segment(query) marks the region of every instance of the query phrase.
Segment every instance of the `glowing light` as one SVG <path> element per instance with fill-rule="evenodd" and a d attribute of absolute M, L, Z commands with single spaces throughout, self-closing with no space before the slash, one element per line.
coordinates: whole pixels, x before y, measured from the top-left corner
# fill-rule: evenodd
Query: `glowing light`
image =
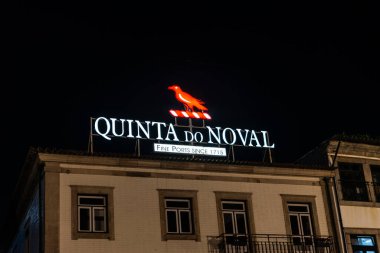
<path fill-rule="evenodd" d="M 200 118 L 201 117 L 197 114 L 199 113 L 193 112 L 193 114 L 196 118 Z"/>
<path fill-rule="evenodd" d="M 210 120 L 211 118 L 211 116 L 207 113 L 203 113 L 206 118 Z"/>
<path fill-rule="evenodd" d="M 184 105 L 187 111 L 194 112 L 194 107 L 198 109 L 199 110 L 204 111 L 209 110 L 204 106 L 204 102 L 202 100 L 198 99 L 187 93 L 182 90 L 179 86 L 175 85 L 167 87 L 169 90 L 173 90 L 175 93 L 175 95 L 176 99 Z"/>
<path fill-rule="evenodd" d="M 178 94 L 178 96 L 179 96 L 181 100 L 185 101 L 187 103 L 191 103 L 191 101 L 189 101 L 184 98 L 183 98 L 182 94 Z"/>
<path fill-rule="evenodd" d="M 182 111 L 182 113 L 187 119 L 189 116 L 186 112 Z"/>
<path fill-rule="evenodd" d="M 168 111 L 175 117 L 178 117 L 178 114 L 173 110 Z"/>

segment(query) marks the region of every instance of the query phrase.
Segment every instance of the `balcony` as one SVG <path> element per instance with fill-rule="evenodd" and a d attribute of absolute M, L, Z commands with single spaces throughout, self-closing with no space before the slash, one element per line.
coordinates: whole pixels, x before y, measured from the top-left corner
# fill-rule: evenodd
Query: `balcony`
<path fill-rule="evenodd" d="M 352 201 L 362 201 L 366 202 L 370 201 L 369 196 L 369 191 L 370 183 L 365 181 L 355 181 L 339 180 L 341 189 L 342 192 L 343 200 Z"/>
<path fill-rule="evenodd" d="M 335 253 L 333 238 L 326 236 L 301 236 L 264 234 L 242 235 L 232 236 L 223 234 L 219 236 L 207 236 L 208 244 L 208 252 L 211 253 Z"/>

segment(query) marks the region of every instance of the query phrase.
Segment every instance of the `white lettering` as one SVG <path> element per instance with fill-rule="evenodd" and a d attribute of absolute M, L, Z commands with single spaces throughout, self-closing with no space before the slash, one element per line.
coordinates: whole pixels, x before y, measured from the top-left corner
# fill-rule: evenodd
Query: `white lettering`
<path fill-rule="evenodd" d="M 133 120 L 131 120 L 127 119 L 128 125 L 128 136 L 126 137 L 130 138 L 134 138 L 133 134 L 132 133 L 132 124 Z"/>
<path fill-rule="evenodd" d="M 173 137 L 173 141 L 179 141 L 179 139 L 178 139 L 173 125 L 172 124 L 171 122 L 169 125 L 169 127 L 166 138 L 165 139 L 165 140 L 169 140 L 170 141 L 169 135 L 173 135 L 174 139 Z"/>
<path fill-rule="evenodd" d="M 211 127 L 207 126 L 206 126 L 209 131 L 208 134 L 209 132 L 209 139 L 208 143 L 214 144 L 213 143 L 215 142 L 212 142 L 212 138 L 211 137 L 213 136 L 217 142 L 217 143 L 221 144 L 221 142 L 220 131 L 221 127 L 216 127 L 217 132 L 217 136 Z"/>
<path fill-rule="evenodd" d="M 240 138 L 241 142 L 242 142 L 243 146 L 246 146 L 246 142 L 248 137 L 249 130 L 247 129 L 245 129 L 245 137 L 243 138 L 241 131 L 241 129 L 236 129 Z"/>
<path fill-rule="evenodd" d="M 252 140 L 255 141 L 256 141 L 256 147 L 261 147 L 261 146 L 257 137 L 255 131 L 251 130 L 251 136 L 249 146 L 253 146 L 252 144 Z"/>
<path fill-rule="evenodd" d="M 202 142 L 203 140 L 203 134 L 200 132 L 196 132 L 194 136 L 195 141 L 198 142 Z"/>
<path fill-rule="evenodd" d="M 194 136 L 192 132 L 188 131 L 184 131 L 185 135 L 185 141 L 188 142 L 192 142 L 194 140 Z M 191 139 L 188 138 L 190 135 Z"/>
<path fill-rule="evenodd" d="M 276 144 L 270 144 L 269 135 L 267 131 L 261 131 L 256 133 L 254 130 L 242 129 L 237 128 L 237 129 L 206 126 L 195 132 L 181 130 L 179 126 L 169 123 L 149 121 L 140 122 L 139 120 L 123 119 L 100 117 L 95 119 L 93 128 L 95 133 L 93 135 L 98 135 L 107 140 L 111 140 L 112 137 L 123 137 L 156 140 L 175 141 L 180 143 L 176 130 L 181 131 L 180 136 L 182 138 L 181 141 L 186 142 L 206 143 L 217 145 L 231 145 L 242 144 L 242 146 L 269 148 L 274 148 Z M 191 154 L 197 154 L 208 155 L 208 152 L 215 152 L 220 155 L 221 153 L 214 150 L 203 149 L 189 148 Z M 167 147 L 157 146 L 157 149 L 167 149 Z M 170 149 L 174 149 L 179 148 L 170 146 Z M 149 129 L 153 127 L 153 134 Z M 208 133 L 208 137 L 204 136 Z M 260 134 L 258 139 L 258 133 Z M 261 141 L 261 135 L 263 139 Z M 263 140 L 263 146 L 261 143 Z M 184 150 L 183 146 L 181 150 Z M 160 152 L 159 150 L 154 151 Z"/>
<path fill-rule="evenodd" d="M 149 131 L 150 129 L 150 121 L 145 121 L 147 127 L 146 128 L 145 130 L 144 128 L 140 121 L 136 120 L 135 121 L 137 124 L 137 134 L 136 138 L 143 138 L 140 135 L 140 128 L 145 135 L 148 140 L 150 137 Z"/>
<path fill-rule="evenodd" d="M 160 122 L 152 122 L 152 126 L 157 125 L 157 138 L 155 139 L 159 140 L 163 140 L 163 138 L 161 136 L 161 126 L 162 126 L 166 127 L 166 123 Z"/>
<path fill-rule="evenodd" d="M 230 145 L 234 145 L 236 141 L 236 135 L 234 131 L 232 130 L 234 129 L 229 128 L 225 128 L 223 131 L 223 140 L 225 143 Z M 227 130 L 230 131 L 231 142 L 229 143 L 226 137 Z"/>
<path fill-rule="evenodd" d="M 108 120 L 106 120 L 108 119 L 104 117 L 100 117 L 96 119 L 95 124 L 95 130 L 99 135 L 108 140 L 111 140 L 111 138 L 107 136 L 110 131 L 110 124 Z M 104 120 L 106 124 L 106 131 L 104 133 L 100 132 L 99 127 L 99 122 L 100 120 Z"/>
<path fill-rule="evenodd" d="M 269 141 L 269 137 L 267 131 L 261 131 L 261 132 L 263 135 L 264 144 L 263 147 L 266 148 L 274 148 L 275 146 L 274 142 L 271 146 L 268 146 L 267 141 Z"/>
<path fill-rule="evenodd" d="M 119 137 L 124 135 L 124 125 L 125 119 L 120 119 L 121 123 L 121 134 L 117 134 L 116 131 L 116 123 L 117 119 L 115 118 L 110 118 L 110 119 L 112 123 L 112 133 L 115 137 Z"/>

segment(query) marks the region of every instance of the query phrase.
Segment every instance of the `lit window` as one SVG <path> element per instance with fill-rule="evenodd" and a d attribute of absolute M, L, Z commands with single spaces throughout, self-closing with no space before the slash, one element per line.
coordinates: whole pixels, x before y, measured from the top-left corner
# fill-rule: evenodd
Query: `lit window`
<path fill-rule="evenodd" d="M 374 240 L 372 236 L 353 236 L 351 241 L 352 243 L 352 245 L 365 246 L 375 246 Z"/>

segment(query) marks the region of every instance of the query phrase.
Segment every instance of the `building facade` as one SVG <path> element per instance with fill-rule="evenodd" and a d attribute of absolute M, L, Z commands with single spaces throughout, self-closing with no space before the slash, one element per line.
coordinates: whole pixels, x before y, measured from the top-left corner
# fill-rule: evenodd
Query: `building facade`
<path fill-rule="evenodd" d="M 243 163 L 201 159 L 165 157 L 157 158 L 142 158 L 111 155 L 91 155 L 75 152 L 62 152 L 33 149 L 28 156 L 16 192 L 17 200 L 13 207 L 17 212 L 8 221 L 7 253 L 44 252 L 50 253 L 63 252 L 135 252 L 208 252 L 321 252 L 325 253 L 336 252 L 335 240 L 337 232 L 334 212 L 330 204 L 333 197 L 329 188 L 334 172 L 328 167 Z M 341 212 L 345 220 L 354 215 L 350 208 L 358 206 L 347 205 L 348 209 Z"/>

